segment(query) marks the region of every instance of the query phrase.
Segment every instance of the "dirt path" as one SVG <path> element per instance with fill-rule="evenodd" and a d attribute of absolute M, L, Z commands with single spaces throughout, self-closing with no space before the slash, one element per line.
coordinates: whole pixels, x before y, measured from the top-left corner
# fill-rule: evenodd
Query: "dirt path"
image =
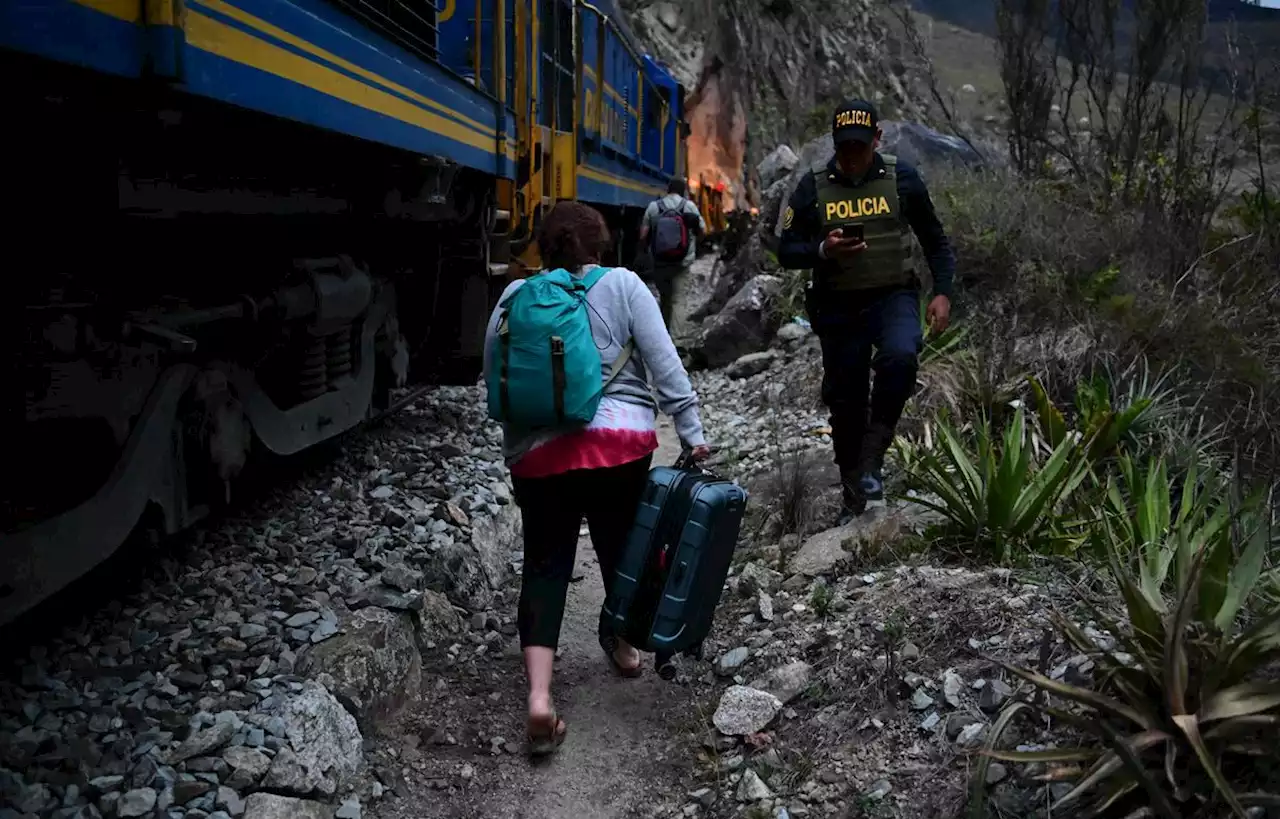
<path fill-rule="evenodd" d="M 558 754 L 542 764 L 532 765 L 522 753 L 525 681 L 516 637 L 509 637 L 500 657 L 438 669 L 424 663 L 426 703 L 405 722 L 399 750 L 408 799 L 389 799 L 367 812 L 386 819 L 468 816 L 477 819 L 623 819 L 644 814 L 658 803 L 679 795 L 680 780 L 688 761 L 672 747 L 682 739 L 677 721 L 688 696 L 684 687 L 661 681 L 653 671 L 651 655 L 644 655 L 646 675 L 627 681 L 613 673 L 596 640 L 596 625 L 605 590 L 588 537 L 580 538 L 575 581 L 569 591 L 553 694 L 569 733 Z M 660 448 L 653 463 L 673 463 L 680 449 L 668 418 L 659 427 Z"/>

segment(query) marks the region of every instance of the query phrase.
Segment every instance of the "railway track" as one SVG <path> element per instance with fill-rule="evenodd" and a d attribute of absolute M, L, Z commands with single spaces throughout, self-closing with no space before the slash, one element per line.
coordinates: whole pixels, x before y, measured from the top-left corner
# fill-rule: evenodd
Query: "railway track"
<path fill-rule="evenodd" d="M 0 626 L 0 658 L 11 659 L 27 654 L 27 649 L 57 636 L 115 601 L 136 591 L 139 582 L 156 571 L 164 572 L 166 565 L 180 559 L 190 544 L 229 522 L 259 512 L 272 502 L 272 494 L 332 469 L 352 446 L 359 447 L 361 439 L 380 432 L 386 425 L 441 388 L 434 383 L 398 390 L 387 407 L 373 411 L 367 420 L 334 438 L 289 457 L 263 457 L 237 481 L 235 500 L 229 507 L 177 534 L 162 537 L 147 531 L 136 531 L 105 561 L 30 610 Z"/>
<path fill-rule="evenodd" d="M 501 588 L 490 563 L 511 570 L 511 507 L 497 428 L 487 422 L 480 389 L 424 386 L 402 393 L 379 416 L 324 447 L 257 472 L 257 483 L 229 510 L 164 543 L 131 547 L 3 630 L 3 669 L 0 673 L 0 802 L 37 816 L 105 815 L 134 791 L 151 789 L 161 802 L 197 792 L 200 786 L 180 787 L 196 773 L 219 784 L 180 807 L 212 814 L 251 788 L 213 762 L 166 764 L 168 749 L 227 711 L 239 722 L 228 745 L 272 753 L 271 733 L 255 730 L 274 690 L 293 684 L 310 649 L 334 637 L 350 610 L 366 605 L 374 588 L 381 607 L 414 607 L 415 596 L 381 582 L 384 571 L 429 589 L 451 589 L 455 600 L 480 613 L 494 605 Z"/>

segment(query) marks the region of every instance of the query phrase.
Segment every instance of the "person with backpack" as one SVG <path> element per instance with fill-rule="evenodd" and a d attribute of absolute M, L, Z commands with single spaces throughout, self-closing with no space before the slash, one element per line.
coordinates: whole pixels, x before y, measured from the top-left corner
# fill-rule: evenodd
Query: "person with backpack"
<path fill-rule="evenodd" d="M 486 336 L 484 370 L 490 417 L 503 423 L 505 454 L 523 524 L 524 566 L 517 621 L 528 679 L 528 731 L 532 755 L 554 752 L 564 738 L 567 726 L 556 714 L 549 688 L 582 519 L 586 519 L 607 591 L 611 587 L 616 564 L 634 520 L 657 444 L 656 415 L 658 407 L 673 417 L 679 438 L 697 461 L 708 456 L 696 396 L 652 294 L 636 274 L 625 268 L 606 269 L 598 264 L 611 240 L 602 214 L 585 204 L 561 201 L 548 212 L 537 237 L 544 270 L 507 286 L 490 318 Z M 602 609 L 598 633 L 601 648 L 616 671 L 627 678 L 641 674 L 640 652 L 611 633 Z"/>
<path fill-rule="evenodd" d="M 681 289 L 696 255 L 696 238 L 706 233 L 707 226 L 695 203 L 687 197 L 687 182 L 678 178 L 670 181 L 665 196 L 649 204 L 645 212 L 638 237 L 642 246 L 647 242 L 653 262 L 652 280 L 659 292 L 663 320 L 669 331 L 673 328 L 673 318 Z"/>

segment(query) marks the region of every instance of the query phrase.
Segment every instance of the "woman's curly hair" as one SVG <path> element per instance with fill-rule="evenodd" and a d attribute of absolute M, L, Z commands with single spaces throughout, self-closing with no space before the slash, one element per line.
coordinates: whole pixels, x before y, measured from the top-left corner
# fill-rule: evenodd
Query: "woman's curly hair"
<path fill-rule="evenodd" d="M 545 269 L 563 268 L 575 272 L 585 264 L 599 261 L 611 242 L 611 237 L 603 216 L 595 209 L 587 205 L 570 201 L 562 201 L 554 206 L 547 214 L 542 224 L 537 238 L 540 255 Z"/>

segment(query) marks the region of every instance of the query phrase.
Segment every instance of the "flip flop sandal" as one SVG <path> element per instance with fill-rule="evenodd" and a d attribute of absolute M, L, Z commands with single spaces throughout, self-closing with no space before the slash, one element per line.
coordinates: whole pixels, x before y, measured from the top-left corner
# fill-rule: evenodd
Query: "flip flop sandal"
<path fill-rule="evenodd" d="M 567 727 L 563 720 L 558 718 L 557 712 L 553 710 L 550 715 L 549 719 L 539 718 L 536 723 L 531 719 L 528 729 L 529 755 L 533 757 L 542 757 L 554 753 L 564 741 L 567 734 Z"/>
<path fill-rule="evenodd" d="M 600 644 L 614 670 L 621 676 L 625 678 L 636 678 L 641 676 L 643 672 L 643 662 L 638 662 L 636 666 L 628 668 L 619 663 L 616 656 L 617 646 L 617 640 L 615 636 L 602 636 L 600 638 Z"/>

